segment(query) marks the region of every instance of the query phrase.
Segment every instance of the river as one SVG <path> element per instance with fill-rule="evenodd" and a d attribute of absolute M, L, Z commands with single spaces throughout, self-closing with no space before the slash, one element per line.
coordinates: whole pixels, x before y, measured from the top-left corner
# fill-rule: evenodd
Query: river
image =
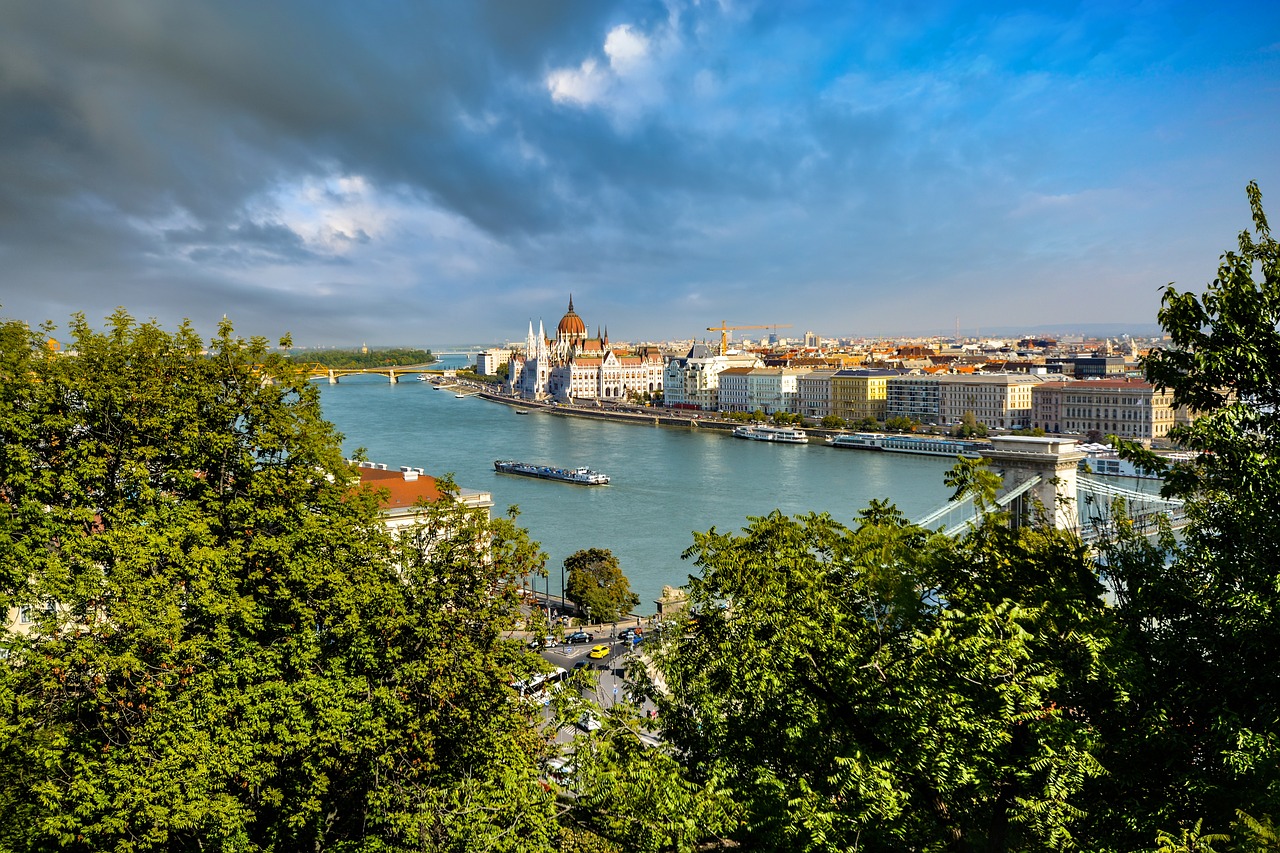
<path fill-rule="evenodd" d="M 641 600 L 639 612 L 651 612 L 664 584 L 683 585 L 696 567 L 680 558 L 696 531 L 742 529 L 749 516 L 763 516 L 776 509 L 791 515 L 824 511 L 846 525 L 873 498 L 890 498 L 908 517 L 918 518 L 944 503 L 950 492 L 942 483 L 950 459 L 827 448 L 821 441 L 806 445 L 779 445 L 735 439 L 726 433 L 628 424 L 537 413 L 520 416 L 510 407 L 475 397 L 460 399 L 429 384 L 405 379 L 394 386 L 381 377 L 345 377 L 339 385 L 322 385 L 323 414 L 344 436 L 343 449 L 349 455 L 362 446 L 371 461 L 421 467 L 434 476 L 451 472 L 460 487 L 492 492 L 496 515 L 512 505 L 520 507 L 519 521 L 548 554 L 550 593 L 559 595 L 563 560 L 576 550 L 595 547 L 611 549 Z M 493 461 L 501 458 L 564 466 L 585 465 L 608 474 L 613 482 L 606 487 L 586 487 L 494 473 Z"/>

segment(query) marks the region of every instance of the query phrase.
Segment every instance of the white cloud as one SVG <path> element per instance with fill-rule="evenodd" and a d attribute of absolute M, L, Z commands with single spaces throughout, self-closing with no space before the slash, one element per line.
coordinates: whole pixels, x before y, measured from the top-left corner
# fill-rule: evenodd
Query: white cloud
<path fill-rule="evenodd" d="M 595 59 L 586 59 L 578 69 L 561 69 L 553 71 L 547 77 L 547 87 L 553 100 L 558 103 L 571 103 L 583 106 L 587 106 L 601 102 L 613 84 L 612 74 L 607 70 L 601 69 Z"/>
<path fill-rule="evenodd" d="M 624 78 L 644 71 L 650 55 L 650 44 L 648 39 L 629 25 L 621 25 L 612 29 L 606 38 L 604 45 L 604 52 L 609 58 L 611 68 L 619 77 Z"/>
<path fill-rule="evenodd" d="M 325 178 L 309 177 L 298 183 L 281 187 L 273 194 L 269 203 L 280 223 L 299 235 L 310 250 L 341 256 L 352 250 L 355 245 L 381 237 L 395 220 L 393 205 L 379 194 L 366 178 L 359 175 L 334 175 Z"/>
<path fill-rule="evenodd" d="M 617 123 L 629 124 L 642 114 L 658 107 L 665 101 L 664 76 L 669 72 L 681 48 L 677 31 L 669 24 L 649 35 L 628 24 L 621 24 L 608 31 L 602 46 L 604 61 L 597 57 L 589 57 L 576 68 L 555 69 L 546 76 L 546 85 L 553 102 L 581 107 L 599 107 L 609 112 Z"/>

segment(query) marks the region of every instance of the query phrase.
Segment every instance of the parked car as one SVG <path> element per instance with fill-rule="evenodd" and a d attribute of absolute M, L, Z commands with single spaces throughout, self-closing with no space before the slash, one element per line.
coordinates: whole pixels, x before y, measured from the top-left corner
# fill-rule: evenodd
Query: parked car
<path fill-rule="evenodd" d="M 601 728 L 601 723 L 595 715 L 589 712 L 583 712 L 577 722 L 577 726 L 587 732 L 595 731 Z"/>
<path fill-rule="evenodd" d="M 566 636 L 566 641 L 571 644 L 584 643 L 592 643 L 595 639 L 594 635 L 587 632 L 579 631 L 570 634 Z"/>
<path fill-rule="evenodd" d="M 594 646 L 589 653 L 589 657 L 593 659 L 602 659 L 608 656 L 610 652 L 609 646 L 605 644 L 599 644 Z"/>

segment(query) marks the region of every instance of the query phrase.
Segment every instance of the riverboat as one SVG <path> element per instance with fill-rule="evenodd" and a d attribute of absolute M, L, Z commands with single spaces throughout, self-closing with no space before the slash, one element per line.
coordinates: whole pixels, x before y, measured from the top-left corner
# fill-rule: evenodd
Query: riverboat
<path fill-rule="evenodd" d="M 608 476 L 585 467 L 565 468 L 538 465 L 510 460 L 497 460 L 494 464 L 496 472 L 585 485 L 606 485 L 611 481 Z"/>
<path fill-rule="evenodd" d="M 982 443 L 947 438 L 909 435 L 893 435 L 877 433 L 838 434 L 827 439 L 827 444 L 831 447 L 861 449 L 949 457 L 961 456 L 967 458 L 981 458 L 981 448 L 990 446 Z"/>
<path fill-rule="evenodd" d="M 806 433 L 802 430 L 789 427 L 780 427 L 765 425 L 742 425 L 734 428 L 732 433 L 734 437 L 751 440 L 784 443 L 807 443 L 809 439 Z"/>

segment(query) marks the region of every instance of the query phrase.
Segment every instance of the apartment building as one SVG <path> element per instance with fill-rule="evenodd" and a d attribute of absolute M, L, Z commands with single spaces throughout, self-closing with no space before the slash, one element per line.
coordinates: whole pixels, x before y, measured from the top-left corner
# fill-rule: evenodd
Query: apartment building
<path fill-rule="evenodd" d="M 890 379 L 904 375 L 903 371 L 892 369 L 858 369 L 837 371 L 831 378 L 832 414 L 852 423 L 869 417 L 883 422 L 887 415 L 887 386 Z"/>
<path fill-rule="evenodd" d="M 1043 428 L 1047 431 L 1084 434 L 1095 431 L 1148 444 L 1153 440 L 1164 438 L 1177 419 L 1173 406 L 1173 396 L 1170 390 L 1158 390 L 1145 380 L 1134 378 L 1120 378 L 1077 381 L 1063 383 L 1060 392 L 1060 416 L 1057 422 L 1045 421 L 1061 429 Z M 1038 412 L 1051 412 L 1047 403 Z"/>
<path fill-rule="evenodd" d="M 747 353 L 741 354 L 719 355 L 703 344 L 695 344 L 684 357 L 668 359 L 664 373 L 664 405 L 671 407 L 693 407 L 714 412 L 719 409 L 719 376 L 725 370 L 732 368 L 753 368 L 762 366 L 763 362 L 755 355 Z"/>
<path fill-rule="evenodd" d="M 832 414 L 831 379 L 837 371 L 833 370 L 814 370 L 806 374 L 799 376 L 797 380 L 798 413 L 808 419 L 819 420 Z"/>
<path fill-rule="evenodd" d="M 735 367 L 720 370 L 717 375 L 718 385 L 717 397 L 719 410 L 727 412 L 747 412 L 752 411 L 749 405 L 750 397 L 749 382 L 748 378 L 754 368 L 742 367 Z"/>
<path fill-rule="evenodd" d="M 900 417 L 909 418 L 919 423 L 933 425 L 939 423 L 940 413 L 940 379 L 939 375 L 923 374 L 911 374 L 890 378 L 886 384 L 886 419 Z"/>
<path fill-rule="evenodd" d="M 748 399 L 747 404 L 749 412 L 759 410 L 769 415 L 779 412 L 794 412 L 798 410 L 798 378 L 810 372 L 807 368 L 757 368 L 750 370 L 747 376 Z"/>
<path fill-rule="evenodd" d="M 966 413 L 971 413 L 977 421 L 992 429 L 1015 429 L 1029 426 L 1032 407 L 1032 389 L 1042 383 L 1042 377 L 1022 374 L 974 374 L 970 375 L 948 375 L 940 377 L 939 390 L 939 424 L 954 425 L 962 422 Z"/>

